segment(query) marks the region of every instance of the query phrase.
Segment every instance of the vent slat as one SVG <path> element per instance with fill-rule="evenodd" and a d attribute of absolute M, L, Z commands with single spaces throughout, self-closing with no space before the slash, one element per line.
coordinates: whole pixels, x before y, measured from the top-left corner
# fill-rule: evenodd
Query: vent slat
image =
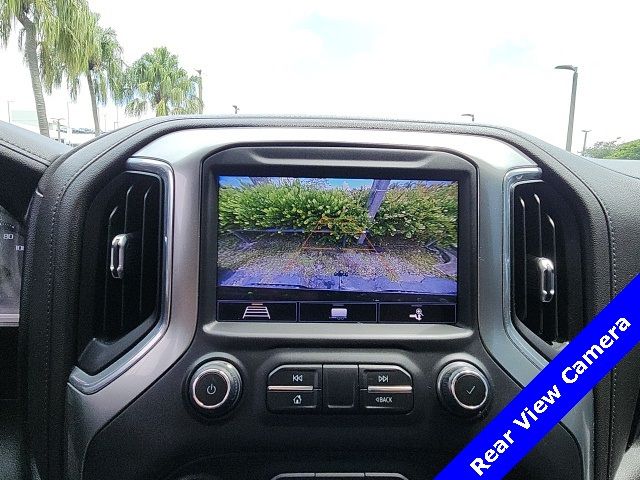
<path fill-rule="evenodd" d="M 556 281 L 555 290 L 555 294 L 550 302 L 543 304 L 545 322 L 543 328 L 543 339 L 551 341 L 556 341 L 559 337 L 559 324 L 557 302 L 559 293 Z M 557 251 L 557 239 L 555 223 L 549 215 L 545 213 L 542 225 L 543 229 L 542 239 L 543 237 L 542 255 L 552 261 L 555 266 L 558 266 Z"/>
<path fill-rule="evenodd" d="M 514 206 L 514 254 L 512 260 L 514 267 L 514 280 L 517 284 L 514 289 L 515 299 L 515 313 L 520 318 L 524 318 L 527 307 L 527 257 L 526 252 L 527 248 L 526 227 L 526 205 L 523 197 L 517 197 Z"/>
<path fill-rule="evenodd" d="M 542 215 L 541 210 L 542 209 L 540 199 L 536 194 L 526 196 L 529 208 L 528 209 L 530 213 L 527 217 L 527 235 L 528 255 L 539 257 L 541 254 L 542 246 L 541 219 Z"/>
<path fill-rule="evenodd" d="M 537 265 L 537 259 L 542 258 L 542 207 L 540 197 L 534 193 L 528 193 L 524 196 L 527 209 L 525 237 L 526 239 L 526 255 L 524 258 L 528 266 L 527 270 L 526 283 L 527 308 L 523 322 L 537 335 L 542 335 L 544 328 L 544 318 L 543 307 L 541 303 L 538 299 L 539 295 L 537 291 L 539 280 Z"/>
<path fill-rule="evenodd" d="M 140 315 L 142 311 L 143 286 L 145 279 L 144 271 L 145 263 L 144 259 L 145 251 L 145 241 L 148 240 L 148 236 L 145 230 L 147 222 L 145 217 L 148 211 L 148 198 L 149 188 L 144 193 L 142 205 L 142 216 L 140 254 L 140 265 L 139 269 L 140 273 L 140 281 L 138 287 L 138 299 L 137 310 Z"/>
<path fill-rule="evenodd" d="M 132 285 L 129 264 L 126 267 L 124 278 L 121 279 L 121 309 L 119 321 L 119 331 L 126 331 L 127 327 L 127 321 L 129 305 L 130 290 Z M 124 218 L 125 220 L 123 229 L 121 233 L 127 234 L 133 231 L 132 218 L 132 212 L 135 208 L 133 199 L 134 185 L 129 185 L 124 196 Z M 127 253 L 132 252 L 132 245 L 128 244 L 127 247 Z"/>
<path fill-rule="evenodd" d="M 138 291 L 138 295 L 139 299 L 138 304 L 138 311 L 141 315 L 144 310 L 144 286 L 147 280 L 148 275 L 146 271 L 148 262 L 145 261 L 145 257 L 148 253 L 147 245 L 153 233 L 148 230 L 154 230 L 148 217 L 150 213 L 152 199 L 152 188 L 150 187 L 146 189 L 143 198 L 143 209 L 142 216 L 141 237 L 140 266 L 140 281 Z"/>
<path fill-rule="evenodd" d="M 122 312 L 121 331 L 126 332 L 136 327 L 144 319 L 140 316 L 144 313 L 139 309 L 140 299 L 140 284 L 141 280 L 140 269 L 142 227 L 144 210 L 143 199 L 144 186 L 137 183 L 130 186 L 126 194 L 126 211 L 125 216 L 126 220 L 124 233 L 127 233 L 127 256 L 125 266 L 126 271 L 122 280 Z"/>
<path fill-rule="evenodd" d="M 104 304 L 102 309 L 103 313 L 102 319 L 103 331 L 110 335 L 116 330 L 113 326 L 112 318 L 119 318 L 121 314 L 122 289 L 122 285 L 113 278 L 110 272 L 110 262 L 111 240 L 124 229 L 124 208 L 122 204 L 116 204 L 113 208 L 109 216 L 107 233 L 107 237 L 102 241 L 105 246 L 105 261 Z"/>

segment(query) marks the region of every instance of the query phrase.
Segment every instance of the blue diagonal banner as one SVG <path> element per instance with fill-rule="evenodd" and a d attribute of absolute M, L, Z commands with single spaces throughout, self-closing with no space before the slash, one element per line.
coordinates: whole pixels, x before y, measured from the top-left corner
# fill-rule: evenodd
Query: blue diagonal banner
<path fill-rule="evenodd" d="M 491 480 L 503 478 L 606 374 L 640 341 L 640 274 L 628 286 L 569 343 L 484 429 L 441 473 L 436 476 L 436 480 L 463 479 L 474 479 Z"/>

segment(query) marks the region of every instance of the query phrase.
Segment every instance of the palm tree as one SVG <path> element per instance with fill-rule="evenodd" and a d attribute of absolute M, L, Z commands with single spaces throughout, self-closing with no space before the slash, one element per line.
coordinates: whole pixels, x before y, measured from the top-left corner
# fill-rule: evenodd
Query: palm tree
<path fill-rule="evenodd" d="M 16 19 L 23 27 L 19 34 L 19 46 L 24 51 L 25 61 L 29 69 L 40 133 L 49 137 L 49 129 L 43 90 L 43 77 L 46 83 L 51 83 L 59 64 L 65 64 L 68 71 L 76 71 L 82 64 L 82 57 L 88 46 L 85 42 L 91 36 L 87 34 L 93 27 L 93 19 L 85 0 L 0 0 L 0 43 L 6 47 Z"/>
<path fill-rule="evenodd" d="M 60 86 L 62 79 L 67 77 L 67 85 L 71 98 L 76 101 L 82 79 L 86 78 L 89 92 L 96 136 L 101 133 L 98 111 L 98 104 L 105 105 L 110 97 L 116 101 L 120 100 L 122 93 L 123 71 L 122 48 L 119 43 L 115 31 L 110 28 L 103 28 L 98 25 L 98 15 L 94 14 L 95 18 L 94 28 L 89 33 L 90 37 L 86 42 L 88 46 L 82 59 L 83 65 L 81 69 L 69 70 L 65 64 L 59 64 L 51 69 L 55 72 L 44 86 L 49 90 L 54 86 Z"/>
<path fill-rule="evenodd" d="M 98 26 L 96 32 L 96 49 L 89 57 L 86 75 L 90 96 L 96 136 L 100 134 L 100 126 L 97 103 L 105 105 L 110 95 L 114 101 L 119 101 L 122 95 L 123 71 L 122 48 L 118 41 L 115 31 L 110 28 L 104 29 Z"/>
<path fill-rule="evenodd" d="M 77 38 L 85 46 L 76 63 L 65 63 L 54 55 L 52 60 L 47 63 L 47 68 L 44 72 L 44 87 L 49 92 L 55 87 L 59 87 L 65 78 L 71 98 L 76 101 L 82 79 L 86 78 L 89 91 L 94 123 L 95 135 L 98 136 L 101 132 L 98 111 L 98 103 L 105 105 L 110 97 L 116 101 L 120 101 L 122 93 L 123 71 L 122 48 L 119 43 L 115 31 L 110 28 L 103 28 L 98 24 L 99 15 L 89 12 L 92 17 L 91 27 L 85 31 L 87 38 L 83 39 Z"/>
<path fill-rule="evenodd" d="M 41 4 L 27 0 L 0 0 L 0 37 L 3 47 L 6 47 L 10 36 L 14 20 L 18 20 L 23 28 L 20 37 L 21 47 L 24 51 L 25 60 L 28 66 L 33 90 L 40 133 L 49 137 L 49 130 L 45 104 L 38 62 L 38 38 L 41 21 Z"/>
<path fill-rule="evenodd" d="M 127 69 L 125 76 L 124 98 L 126 102 L 125 110 L 127 114 L 140 116 L 150 109 L 154 111 L 156 116 L 200 113 L 202 105 L 197 93 L 198 81 L 197 76 L 189 76 L 187 72 L 179 66 L 178 57 L 170 53 L 166 47 L 155 48 L 151 53 L 145 54 Z"/>

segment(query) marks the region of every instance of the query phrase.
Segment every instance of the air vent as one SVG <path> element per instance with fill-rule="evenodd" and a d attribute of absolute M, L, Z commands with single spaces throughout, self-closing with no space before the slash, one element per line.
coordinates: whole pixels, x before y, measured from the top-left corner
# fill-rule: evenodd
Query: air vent
<path fill-rule="evenodd" d="M 96 374 L 125 353 L 152 328 L 158 319 L 162 256 L 162 182 L 156 175 L 137 172 L 124 172 L 114 179 L 94 199 L 88 213 L 84 231 L 79 333 L 80 340 L 78 366 L 90 374 Z"/>
<path fill-rule="evenodd" d="M 512 310 L 516 327 L 546 356 L 553 357 L 582 327 L 582 306 L 579 232 L 574 217 L 568 207 L 568 203 L 546 183 L 540 181 L 516 185 L 513 191 L 512 206 Z"/>

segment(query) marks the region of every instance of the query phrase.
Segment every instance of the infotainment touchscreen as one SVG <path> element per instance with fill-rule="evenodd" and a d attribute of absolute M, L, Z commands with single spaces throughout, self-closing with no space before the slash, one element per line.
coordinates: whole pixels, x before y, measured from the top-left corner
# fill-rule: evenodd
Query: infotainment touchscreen
<path fill-rule="evenodd" d="M 458 214 L 458 185 L 456 181 L 438 180 L 218 176 L 217 208 L 217 320 L 222 321 L 286 322 L 423 323 L 455 323 L 457 298 Z"/>

